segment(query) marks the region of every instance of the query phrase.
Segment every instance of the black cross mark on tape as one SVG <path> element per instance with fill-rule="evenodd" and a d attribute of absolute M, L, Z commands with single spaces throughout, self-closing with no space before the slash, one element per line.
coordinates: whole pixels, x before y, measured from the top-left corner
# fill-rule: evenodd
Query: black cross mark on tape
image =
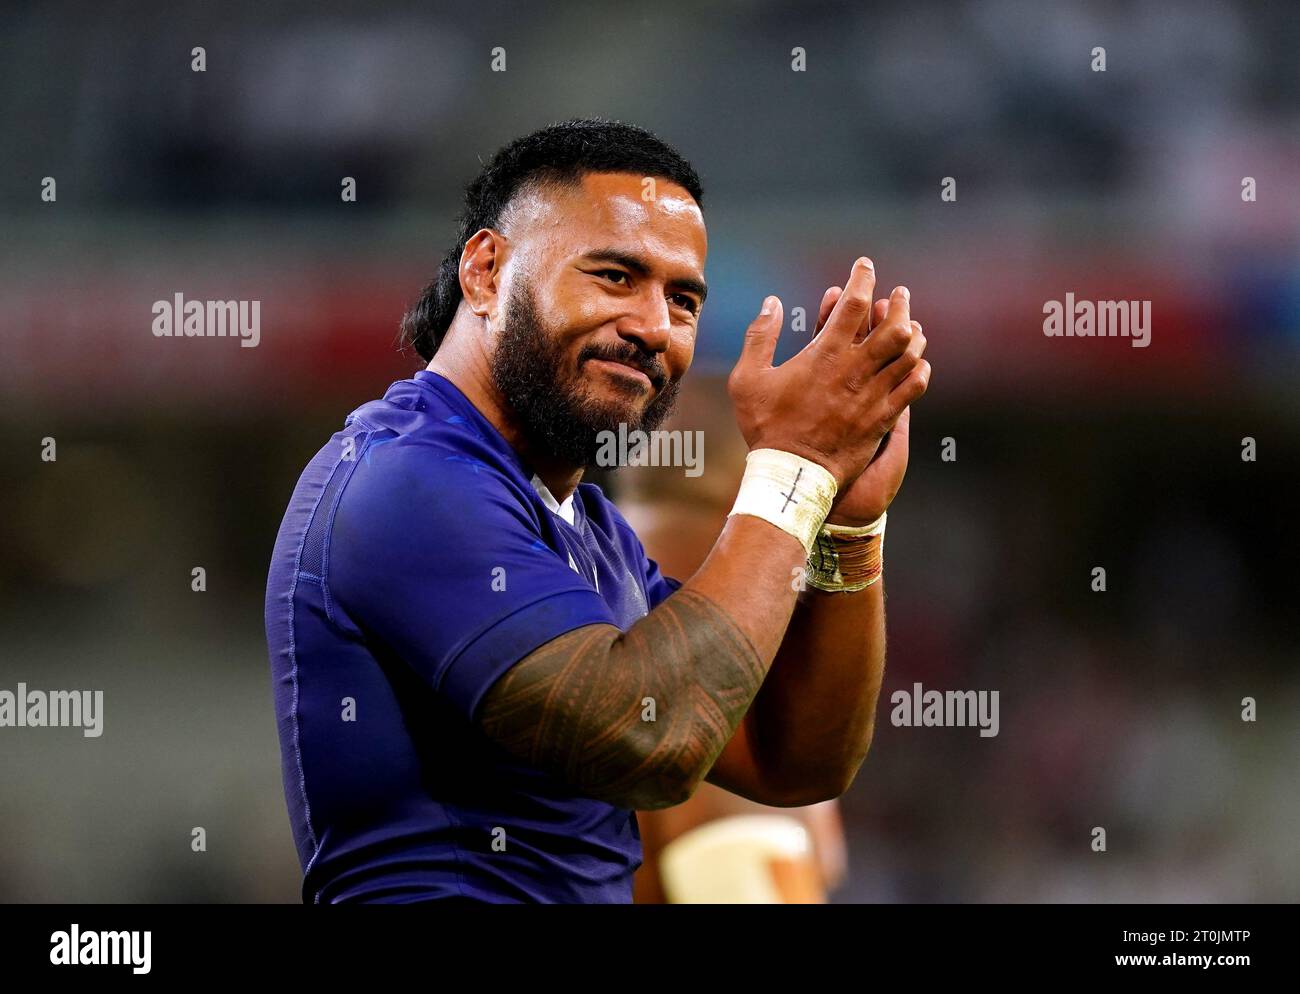
<path fill-rule="evenodd" d="M 792 484 L 791 489 L 789 493 L 781 494 L 787 498 L 782 508 L 782 513 L 784 513 L 791 502 L 798 503 L 793 496 L 802 473 L 802 467 L 799 467 L 795 480 Z"/>

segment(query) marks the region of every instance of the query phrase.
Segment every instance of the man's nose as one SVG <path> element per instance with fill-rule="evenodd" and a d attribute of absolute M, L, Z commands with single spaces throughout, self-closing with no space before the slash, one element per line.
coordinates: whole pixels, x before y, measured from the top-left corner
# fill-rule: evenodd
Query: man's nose
<path fill-rule="evenodd" d="M 671 320 L 667 302 L 662 293 L 657 291 L 637 298 L 632 309 L 618 323 L 616 328 L 621 337 L 634 342 L 647 352 L 662 353 L 668 349 L 671 339 Z"/>

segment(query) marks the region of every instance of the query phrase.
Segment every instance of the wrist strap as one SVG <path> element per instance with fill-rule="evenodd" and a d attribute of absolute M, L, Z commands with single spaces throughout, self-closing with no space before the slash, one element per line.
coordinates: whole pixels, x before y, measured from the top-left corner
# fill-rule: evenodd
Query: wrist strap
<path fill-rule="evenodd" d="M 729 515 L 748 514 L 768 521 L 795 537 L 802 543 L 807 554 L 811 552 L 817 535 L 829 513 L 837 491 L 837 485 L 832 474 L 819 464 L 792 453 L 774 449 L 755 449 L 748 453 L 745 470 L 735 504 Z"/>
<path fill-rule="evenodd" d="M 820 529 L 808 558 L 807 583 L 819 590 L 833 592 L 851 592 L 864 589 L 879 580 L 883 570 L 883 545 L 887 516 L 887 512 L 867 526 L 856 527 L 826 524 Z"/>

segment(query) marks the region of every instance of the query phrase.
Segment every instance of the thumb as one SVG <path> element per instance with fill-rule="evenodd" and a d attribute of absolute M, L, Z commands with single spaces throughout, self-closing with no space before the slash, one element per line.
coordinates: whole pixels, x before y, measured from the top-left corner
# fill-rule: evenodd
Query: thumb
<path fill-rule="evenodd" d="M 746 331 L 740 360 L 742 364 L 751 364 L 765 368 L 771 366 L 783 321 L 783 309 L 780 299 L 774 296 L 769 296 L 764 299 L 759 315 L 751 322 Z"/>

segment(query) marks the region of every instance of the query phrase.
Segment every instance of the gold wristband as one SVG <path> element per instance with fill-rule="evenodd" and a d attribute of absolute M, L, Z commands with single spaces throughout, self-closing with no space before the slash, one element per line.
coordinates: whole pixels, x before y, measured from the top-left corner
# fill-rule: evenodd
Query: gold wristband
<path fill-rule="evenodd" d="M 824 524 L 816 537 L 807 561 L 807 583 L 817 589 L 830 592 L 852 592 L 861 590 L 879 581 L 883 571 L 883 545 L 887 512 L 870 525 L 859 527 Z"/>

